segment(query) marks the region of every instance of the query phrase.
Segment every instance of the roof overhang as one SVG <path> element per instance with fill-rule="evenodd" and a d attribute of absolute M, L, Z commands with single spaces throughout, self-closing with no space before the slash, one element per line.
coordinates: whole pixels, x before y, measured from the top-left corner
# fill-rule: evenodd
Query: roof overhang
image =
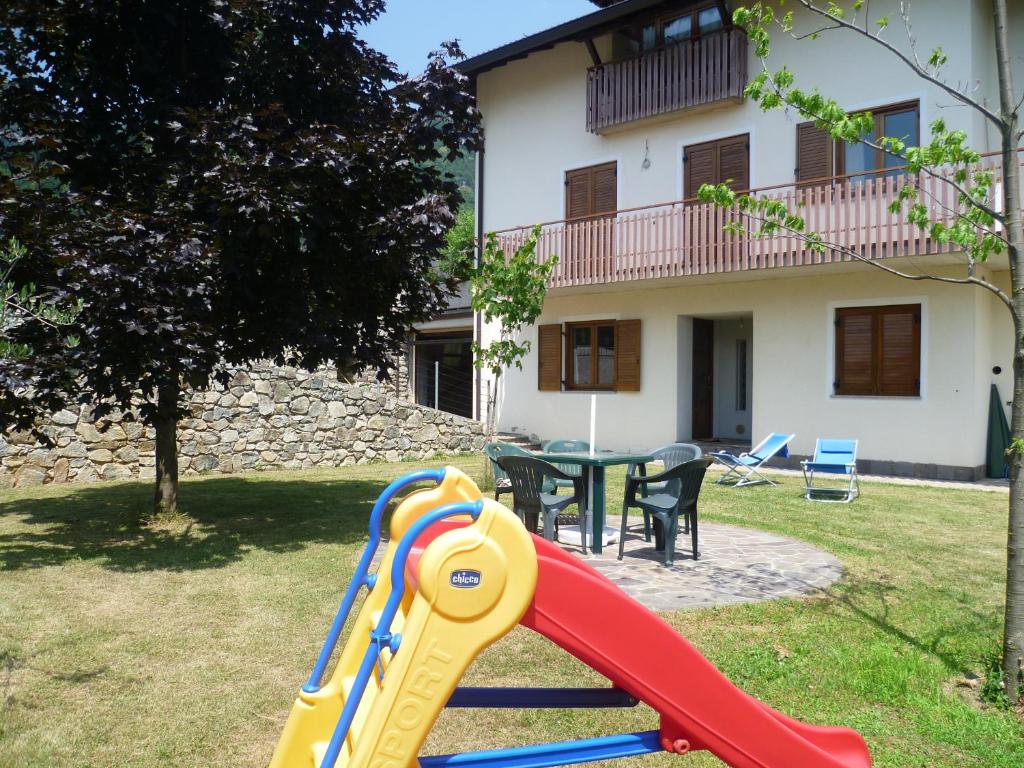
<path fill-rule="evenodd" d="M 693 4 L 669 0 L 590 0 L 602 9 L 465 60 L 456 65 L 456 69 L 466 75 L 475 75 L 506 64 L 513 60 L 523 58 L 531 53 L 550 48 L 562 42 L 588 40 L 613 29 L 631 16 L 638 15 L 661 6 Z"/>

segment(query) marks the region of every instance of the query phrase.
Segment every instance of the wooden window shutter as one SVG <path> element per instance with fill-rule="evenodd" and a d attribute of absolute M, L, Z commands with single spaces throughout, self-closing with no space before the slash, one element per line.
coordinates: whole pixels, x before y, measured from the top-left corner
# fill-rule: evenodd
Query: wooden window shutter
<path fill-rule="evenodd" d="M 835 142 L 826 130 L 816 128 L 812 121 L 797 125 L 797 165 L 795 171 L 796 181 L 801 182 L 831 177 L 834 173 L 834 154 Z"/>
<path fill-rule="evenodd" d="M 562 327 L 559 323 L 538 326 L 538 391 L 560 391 L 562 378 Z"/>
<path fill-rule="evenodd" d="M 696 198 L 700 188 L 704 184 L 713 184 L 718 183 L 717 165 L 717 147 L 715 141 L 703 144 L 695 145 L 686 148 L 684 155 L 684 198 L 689 199 Z"/>
<path fill-rule="evenodd" d="M 688 146 L 684 151 L 684 198 L 691 199 L 696 198 L 702 184 L 716 184 L 728 182 L 733 190 L 748 190 L 750 185 L 749 160 L 749 134 L 744 134 L 715 141 Z"/>
<path fill-rule="evenodd" d="M 875 390 L 873 313 L 862 309 L 839 309 L 836 314 L 836 358 L 835 393 L 839 395 L 873 395 Z"/>
<path fill-rule="evenodd" d="M 836 313 L 836 355 L 835 394 L 840 395 L 920 396 L 920 353 L 921 305 L 898 305 L 839 309 Z"/>
<path fill-rule="evenodd" d="M 614 213 L 617 209 L 617 172 L 616 163 L 606 165 L 593 168 L 593 193 L 591 214 Z"/>
<path fill-rule="evenodd" d="M 920 395 L 920 306 L 913 305 L 898 307 L 883 307 L 876 318 L 877 327 L 880 365 L 878 391 L 880 395 L 915 396 Z"/>
<path fill-rule="evenodd" d="M 615 388 L 619 391 L 633 392 L 640 391 L 641 383 L 641 320 L 625 320 L 616 322 L 616 383 Z"/>
<path fill-rule="evenodd" d="M 574 219 L 584 217 L 590 214 L 590 174 L 589 169 L 578 170 L 566 173 L 566 219 Z"/>
<path fill-rule="evenodd" d="M 718 142 L 719 161 L 718 159 L 718 183 L 728 183 L 733 190 L 749 190 L 749 142 L 747 134 Z"/>

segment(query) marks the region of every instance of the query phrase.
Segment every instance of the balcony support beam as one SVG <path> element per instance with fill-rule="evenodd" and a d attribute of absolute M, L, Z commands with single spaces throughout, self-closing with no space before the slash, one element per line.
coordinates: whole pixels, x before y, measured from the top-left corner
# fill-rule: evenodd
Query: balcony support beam
<path fill-rule="evenodd" d="M 590 55 L 594 66 L 602 66 L 602 60 L 592 38 L 589 38 L 584 41 L 588 52 Z"/>

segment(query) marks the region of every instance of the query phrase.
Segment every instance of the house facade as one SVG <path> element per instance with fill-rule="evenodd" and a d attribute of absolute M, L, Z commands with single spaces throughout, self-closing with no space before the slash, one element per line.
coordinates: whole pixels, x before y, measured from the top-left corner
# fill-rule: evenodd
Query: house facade
<path fill-rule="evenodd" d="M 898 279 L 841 251 L 813 252 L 795 237 L 723 232 L 735 215 L 695 200 L 700 184 L 720 182 L 799 205 L 809 227 L 860 256 L 912 273 L 963 276 L 965 256 L 932 240 L 887 207 L 907 179 L 898 159 L 836 142 L 787 111 L 764 112 L 741 94 L 760 65 L 743 32 L 730 26 L 731 3 L 651 0 L 595 0 L 596 12 L 465 61 L 461 69 L 474 78 L 487 143 L 478 158 L 477 216 L 479 232 L 496 232 L 508 249 L 523 241 L 532 225 L 543 224 L 538 259 L 558 257 L 543 315 L 525 335 L 533 347 L 521 370 L 510 370 L 496 381 L 477 374 L 475 414 L 505 430 L 547 438 L 587 436 L 592 393 L 598 393 L 597 442 L 601 448 L 648 449 L 677 440 L 757 441 L 771 431 L 794 433 L 793 452 L 810 455 L 817 437 L 857 438 L 867 471 L 964 479 L 984 476 L 990 388 L 996 383 L 1004 403 L 1011 397 L 1012 329 L 1008 314 L 991 292 L 974 287 Z M 799 42 L 776 33 L 771 68 L 790 67 L 802 89 L 818 88 L 851 111 L 872 110 L 879 135 L 903 136 L 909 145 L 928 141 L 930 123 L 938 117 L 967 132 L 972 146 L 984 152 L 1000 146 L 982 118 L 923 81 L 873 44 L 843 31 Z M 989 3 L 936 0 L 913 8 L 914 35 L 929 49 L 940 44 L 950 59 L 945 71 L 951 80 L 975 84 L 974 96 L 997 103 Z M 893 19 L 892 41 L 905 41 L 897 1 L 871 3 L 871 13 Z M 1004 288 L 1009 284 L 1005 257 L 977 267 L 977 274 Z M 953 198 L 947 184 L 922 177 L 936 214 Z M 474 337 L 486 343 L 496 332 L 475 318 Z M 797 13 L 797 27 L 810 30 L 815 21 Z M 1010 32 L 1024 46 L 1024 27 Z"/>

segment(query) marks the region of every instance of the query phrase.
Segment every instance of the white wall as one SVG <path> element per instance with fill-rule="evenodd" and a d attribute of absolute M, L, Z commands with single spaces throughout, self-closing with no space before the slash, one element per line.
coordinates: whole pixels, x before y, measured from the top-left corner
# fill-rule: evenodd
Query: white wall
<path fill-rule="evenodd" d="M 599 395 L 598 444 L 600 448 L 645 449 L 689 436 L 689 366 L 686 317 L 751 313 L 753 318 L 752 437 L 756 441 L 771 431 L 796 432 L 793 452 L 811 454 L 816 436 L 859 438 L 862 458 L 976 467 L 984 463 L 988 393 L 992 365 L 1001 364 L 1005 372 L 995 379 L 1009 382 L 1009 316 L 981 289 L 930 282 L 906 282 L 871 270 L 834 275 L 658 288 L 656 282 L 638 290 L 549 296 L 541 324 L 590 319 L 642 319 L 642 391 Z M 834 314 L 836 306 L 920 302 L 922 306 L 922 392 L 919 398 L 885 397 L 837 397 L 832 394 Z M 523 369 L 506 374 L 499 427 L 546 437 L 587 435 L 590 393 L 538 392 L 536 356 L 530 355 Z"/>

